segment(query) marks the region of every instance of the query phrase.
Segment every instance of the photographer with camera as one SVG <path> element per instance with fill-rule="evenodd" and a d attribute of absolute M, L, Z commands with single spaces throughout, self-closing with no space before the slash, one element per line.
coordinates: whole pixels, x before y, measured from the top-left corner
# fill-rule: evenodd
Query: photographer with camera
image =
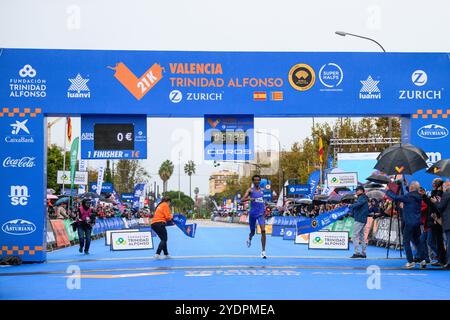
<path fill-rule="evenodd" d="M 80 206 L 77 210 L 76 229 L 77 227 L 80 247 L 78 252 L 82 253 L 84 247 L 84 253 L 88 256 L 91 240 L 91 235 L 93 227 L 95 223 L 95 214 L 93 209 L 91 206 L 91 199 L 83 199 Z"/>

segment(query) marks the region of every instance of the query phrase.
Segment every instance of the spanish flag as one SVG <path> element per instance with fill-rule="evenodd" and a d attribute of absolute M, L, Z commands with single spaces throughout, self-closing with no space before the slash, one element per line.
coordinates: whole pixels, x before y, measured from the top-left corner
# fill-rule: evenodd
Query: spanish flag
<path fill-rule="evenodd" d="M 267 93 L 264 91 L 260 91 L 262 92 L 254 92 L 253 95 L 253 100 L 256 101 L 266 101 L 267 99 Z"/>
<path fill-rule="evenodd" d="M 324 155 L 323 144 L 322 137 L 319 137 L 319 157 L 320 163 L 322 166 L 323 162 L 323 153 Z"/>
<path fill-rule="evenodd" d="M 72 135 L 72 131 L 71 118 L 70 117 L 65 118 L 67 119 L 67 138 L 70 145 L 71 142 Z"/>

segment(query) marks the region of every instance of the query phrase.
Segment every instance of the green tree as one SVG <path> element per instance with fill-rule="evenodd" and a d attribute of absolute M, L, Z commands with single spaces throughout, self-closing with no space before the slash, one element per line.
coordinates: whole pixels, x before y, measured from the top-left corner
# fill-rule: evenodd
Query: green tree
<path fill-rule="evenodd" d="M 189 195 L 191 198 L 191 178 L 194 173 L 195 175 L 196 170 L 196 166 L 194 162 L 195 161 L 190 160 L 185 164 L 184 168 L 184 172 L 189 176 Z"/>
<path fill-rule="evenodd" d="M 57 184 L 57 171 L 62 170 L 63 158 L 63 152 L 62 148 L 58 147 L 57 145 L 53 144 L 47 148 L 47 187 L 53 189 L 57 192 L 59 192 L 61 186 Z"/>
<path fill-rule="evenodd" d="M 142 165 L 140 161 L 136 160 L 119 160 L 115 168 L 114 183 L 117 193 L 130 193 L 134 190 L 134 186 L 139 183 L 147 183 L 150 175 Z"/>
<path fill-rule="evenodd" d="M 178 196 L 179 192 L 177 191 L 168 191 L 163 193 L 163 196 L 166 196 L 171 198 L 171 204 L 173 211 L 173 212 L 177 212 L 186 214 L 187 213 L 193 208 L 194 204 L 194 202 L 192 198 L 182 192 L 180 192 L 180 199 L 178 199 Z"/>
<path fill-rule="evenodd" d="M 109 183 L 113 182 L 112 179 L 112 175 L 110 165 L 110 160 L 108 160 L 106 161 L 106 165 L 104 181 Z"/>
<path fill-rule="evenodd" d="M 165 160 L 161 165 L 159 169 L 158 173 L 160 177 L 163 182 L 163 193 L 167 191 L 167 183 L 173 173 L 174 169 L 174 167 L 173 163 L 169 160 Z"/>

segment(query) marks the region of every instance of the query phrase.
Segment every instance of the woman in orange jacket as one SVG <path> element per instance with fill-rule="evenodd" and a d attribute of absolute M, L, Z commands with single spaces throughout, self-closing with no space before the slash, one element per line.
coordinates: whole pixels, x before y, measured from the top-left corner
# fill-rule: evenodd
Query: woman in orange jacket
<path fill-rule="evenodd" d="M 170 203 L 171 199 L 168 197 L 163 197 L 161 201 L 155 210 L 155 213 L 151 225 L 152 229 L 157 234 L 161 241 L 157 249 L 155 259 L 170 258 L 167 247 L 167 243 L 168 237 L 167 235 L 166 224 L 174 218 L 170 211 Z M 164 257 L 159 256 L 163 250 L 164 254 Z"/>

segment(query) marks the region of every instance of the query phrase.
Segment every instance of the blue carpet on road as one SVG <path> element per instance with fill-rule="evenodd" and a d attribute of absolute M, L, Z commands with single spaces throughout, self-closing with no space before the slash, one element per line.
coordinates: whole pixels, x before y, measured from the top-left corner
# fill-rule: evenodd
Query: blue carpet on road
<path fill-rule="evenodd" d="M 329 250 L 308 250 L 308 245 L 302 245 L 277 237 L 267 236 L 267 260 L 260 259 L 260 236 L 256 235 L 251 248 L 245 246 L 248 229 L 243 227 L 198 227 L 196 238 L 192 239 L 187 237 L 174 227 L 169 227 L 169 251 L 173 258 L 169 260 L 153 260 L 155 250 L 114 252 L 105 246 L 103 238 L 93 242 L 90 256 L 79 254 L 77 245 L 48 253 L 48 263 L 0 267 L 0 299 L 123 299 L 250 299 L 263 300 L 298 299 L 448 299 L 450 295 L 450 272 L 436 268 L 404 270 L 405 259 L 399 259 L 399 251 L 391 251 L 390 260 L 386 259 L 386 248 L 368 247 L 368 259 L 348 259 L 353 251 Z M 79 269 L 82 277 L 78 279 L 69 278 L 70 270 Z M 379 283 L 373 273 L 378 268 L 380 272 Z M 159 239 L 154 237 L 154 246 L 158 245 Z"/>

